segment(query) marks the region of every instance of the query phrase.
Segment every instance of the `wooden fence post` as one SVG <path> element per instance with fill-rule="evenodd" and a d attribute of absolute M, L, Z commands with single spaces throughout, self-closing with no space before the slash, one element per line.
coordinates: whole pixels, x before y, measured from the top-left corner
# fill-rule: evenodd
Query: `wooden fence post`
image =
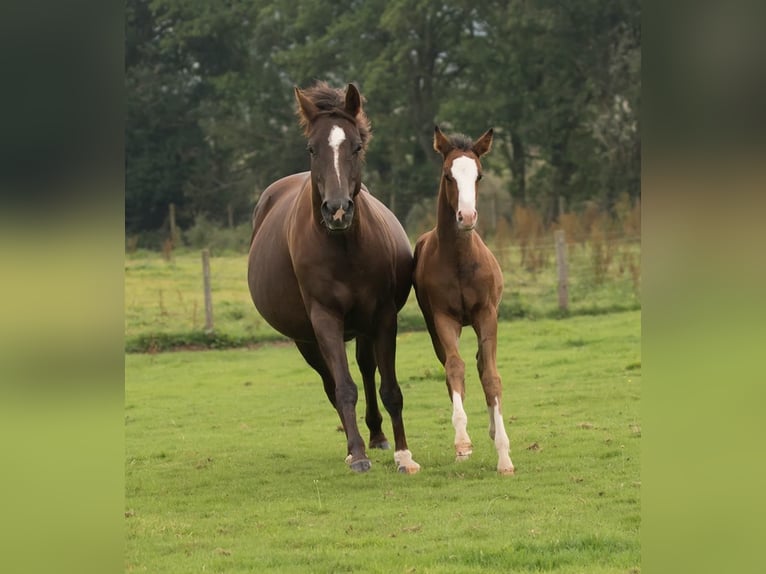
<path fill-rule="evenodd" d="M 563 311 L 568 311 L 568 272 L 567 249 L 564 230 L 556 230 L 555 235 L 556 254 L 557 264 L 558 286 L 558 301 L 559 309 Z"/>
<path fill-rule="evenodd" d="M 176 221 L 176 212 L 174 203 L 169 203 L 169 216 L 170 234 L 170 238 L 174 247 L 178 246 L 177 228 Z"/>
<path fill-rule="evenodd" d="M 205 309 L 205 333 L 212 333 L 214 329 L 212 304 L 211 281 L 210 274 L 209 253 L 209 249 L 203 249 L 202 254 L 203 282 Z"/>

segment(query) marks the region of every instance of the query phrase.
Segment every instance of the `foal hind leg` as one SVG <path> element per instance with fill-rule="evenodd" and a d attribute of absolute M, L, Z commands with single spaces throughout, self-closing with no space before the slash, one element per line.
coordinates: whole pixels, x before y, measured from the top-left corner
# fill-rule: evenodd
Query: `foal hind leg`
<path fill-rule="evenodd" d="M 472 443 L 467 431 L 467 417 L 463 405 L 465 397 L 465 365 L 458 352 L 458 342 L 462 327 L 460 323 L 446 315 L 436 314 L 433 320 L 434 336 L 432 337 L 437 355 L 445 367 L 447 387 L 453 407 L 452 422 L 455 432 L 454 444 L 457 461 L 466 460 L 472 453 Z"/>
<path fill-rule="evenodd" d="M 497 470 L 502 474 L 513 475 L 515 470 L 510 457 L 510 443 L 505 428 L 501 411 L 502 389 L 502 383 L 496 365 L 497 337 L 497 320 L 496 311 L 490 308 L 479 313 L 474 322 L 474 327 L 478 340 L 477 365 L 486 401 L 489 417 L 489 434 L 495 445 L 498 456 Z"/>
<path fill-rule="evenodd" d="M 368 337 L 359 334 L 356 340 L 356 358 L 362 376 L 366 402 L 366 411 L 365 420 L 370 432 L 369 448 L 389 449 L 390 445 L 382 429 L 382 416 L 379 409 L 375 384 L 375 373 L 377 366 L 374 353 L 373 341 Z"/>

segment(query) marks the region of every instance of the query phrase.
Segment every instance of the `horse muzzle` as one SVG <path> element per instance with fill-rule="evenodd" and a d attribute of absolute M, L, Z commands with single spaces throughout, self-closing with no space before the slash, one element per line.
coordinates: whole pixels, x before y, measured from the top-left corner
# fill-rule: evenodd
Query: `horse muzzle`
<path fill-rule="evenodd" d="M 476 210 L 470 209 L 460 210 L 456 213 L 456 218 L 459 229 L 463 231 L 469 231 L 473 229 L 476 225 L 478 217 Z"/>
<path fill-rule="evenodd" d="M 331 231 L 344 231 L 348 229 L 353 221 L 354 211 L 354 202 L 350 199 L 341 199 L 339 200 L 328 200 L 323 202 L 321 206 L 321 214 L 324 225 Z"/>

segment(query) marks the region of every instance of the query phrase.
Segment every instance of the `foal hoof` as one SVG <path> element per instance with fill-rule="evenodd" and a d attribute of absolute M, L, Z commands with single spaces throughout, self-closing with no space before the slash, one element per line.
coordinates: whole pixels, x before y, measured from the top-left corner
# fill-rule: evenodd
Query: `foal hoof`
<path fill-rule="evenodd" d="M 354 472 L 361 473 L 369 471 L 371 467 L 371 460 L 364 458 L 366 459 L 361 459 L 354 461 L 349 464 L 350 467 Z"/>
<path fill-rule="evenodd" d="M 511 476 L 515 475 L 515 469 L 513 466 L 509 466 L 511 467 L 505 468 L 498 467 L 497 470 L 500 475 L 505 476 Z"/>
<path fill-rule="evenodd" d="M 459 461 L 464 461 L 468 460 L 472 453 L 472 446 L 470 443 L 466 445 L 455 445 L 456 457 L 456 461 L 461 462 Z"/>

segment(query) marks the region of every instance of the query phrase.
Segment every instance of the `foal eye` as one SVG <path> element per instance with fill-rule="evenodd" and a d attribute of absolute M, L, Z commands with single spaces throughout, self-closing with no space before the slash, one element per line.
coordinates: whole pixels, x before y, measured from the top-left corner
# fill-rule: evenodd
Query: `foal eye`
<path fill-rule="evenodd" d="M 314 156 L 316 152 L 315 151 L 314 147 L 310 145 L 308 145 L 307 148 L 307 150 L 311 156 Z"/>
<path fill-rule="evenodd" d="M 483 177 L 483 175 L 482 174 L 478 174 L 477 179 L 477 181 L 480 181 Z"/>
<path fill-rule="evenodd" d="M 362 145 L 361 143 L 357 143 L 353 148 L 353 154 L 357 156 L 362 149 Z"/>

